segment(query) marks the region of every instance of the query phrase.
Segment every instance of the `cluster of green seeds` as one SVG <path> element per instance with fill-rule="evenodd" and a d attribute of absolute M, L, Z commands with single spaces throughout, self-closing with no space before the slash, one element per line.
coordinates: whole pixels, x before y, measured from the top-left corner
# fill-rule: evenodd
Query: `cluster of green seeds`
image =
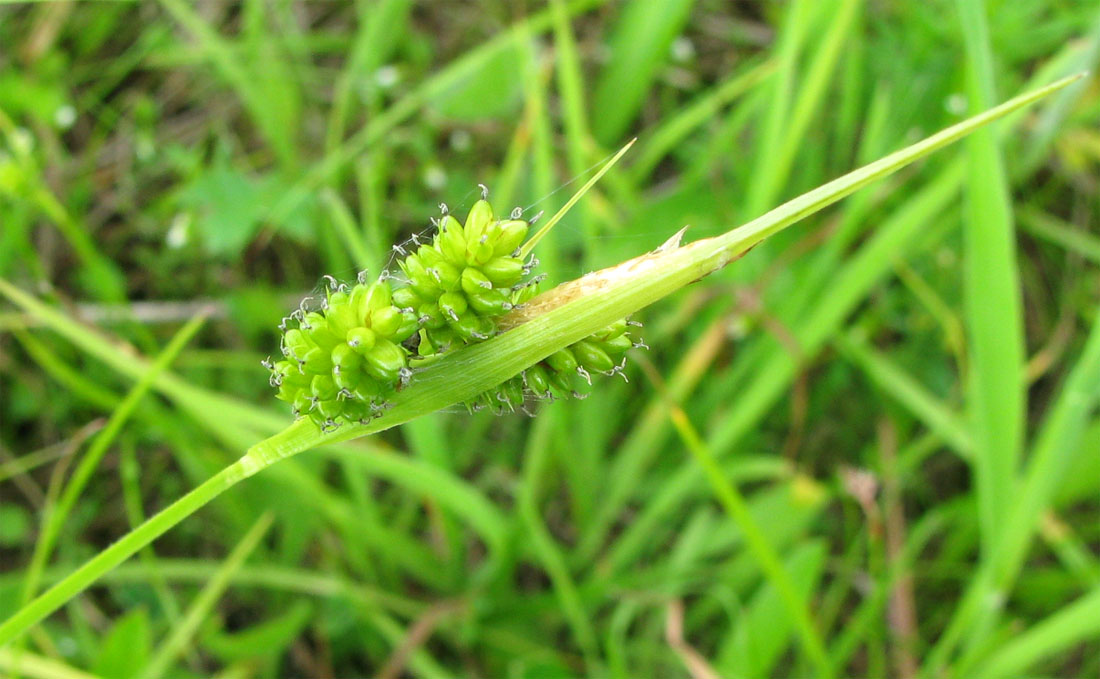
<path fill-rule="evenodd" d="M 529 233 L 529 222 L 519 219 L 495 220 L 491 206 L 483 198 L 472 207 L 464 225 L 450 214 L 444 214 L 435 237 L 399 261 L 398 265 L 407 278 L 408 286 L 394 290 L 394 300 L 404 307 L 415 309 L 420 323 L 418 352 L 422 357 L 441 353 L 454 344 L 467 344 L 487 339 L 496 333 L 496 319 L 531 297 L 536 290 L 538 278 L 524 279 L 538 262 L 533 258 L 525 263 L 517 250 Z"/>
<path fill-rule="evenodd" d="M 308 417 L 324 431 L 347 423 L 365 423 L 384 412 L 393 394 L 415 377 L 416 364 L 430 361 L 454 347 L 483 341 L 498 333 L 498 320 L 534 295 L 542 276 L 530 276 L 537 259 L 524 259 L 520 248 L 532 224 L 521 219 L 518 209 L 508 219 L 496 219 L 485 197 L 472 207 L 464 224 L 444 210 L 436 233 L 429 243 L 415 239 L 394 248 L 404 280 L 385 273 L 369 284 L 364 271 L 352 287 L 326 277 L 329 283 L 319 310 L 307 310 L 308 299 L 280 325 L 282 360 L 265 362 L 278 398 L 290 403 L 297 417 Z M 466 403 L 471 410 L 490 409 L 496 412 L 516 410 L 529 401 L 584 396 L 578 388 L 591 382 L 590 373 L 623 374 L 626 350 L 642 344 L 633 340 L 628 330 L 633 323 L 622 319 L 595 334 L 556 352 L 512 379 Z"/>
<path fill-rule="evenodd" d="M 586 398 L 581 381 L 590 387 L 592 372 L 627 377 L 623 371 L 626 363 L 625 352 L 632 347 L 645 347 L 644 342 L 634 340 L 628 332 L 630 325 L 641 325 L 623 318 L 592 335 L 554 353 L 507 381 L 497 389 L 485 392 L 467 406 L 474 410 L 488 408 L 498 413 L 523 407 L 525 400 L 551 400 L 555 398 Z"/>
<path fill-rule="evenodd" d="M 281 349 L 284 359 L 266 364 L 272 372 L 271 383 L 278 388 L 277 397 L 291 404 L 296 416 L 308 416 L 323 429 L 331 429 L 344 422 L 365 422 L 381 412 L 397 386 L 408 381 L 412 375 L 404 342 L 416 333 L 419 324 L 413 312 L 394 305 L 392 283 L 387 279 L 368 284 L 362 280 L 350 288 L 331 280 L 320 311 L 307 311 L 304 304 L 282 323 Z M 296 327 L 286 327 L 293 320 Z"/>

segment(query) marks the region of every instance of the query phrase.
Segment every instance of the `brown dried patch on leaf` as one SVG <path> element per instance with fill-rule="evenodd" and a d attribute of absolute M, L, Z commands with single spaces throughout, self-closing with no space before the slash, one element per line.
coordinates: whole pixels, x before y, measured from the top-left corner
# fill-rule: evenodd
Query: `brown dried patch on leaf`
<path fill-rule="evenodd" d="M 655 250 L 605 269 L 589 273 L 579 278 L 562 284 L 533 298 L 504 316 L 498 322 L 498 327 L 501 332 L 514 328 L 572 301 L 596 294 L 627 279 L 636 279 L 652 271 L 657 271 L 665 259 L 672 256 L 682 256 L 686 250 L 696 250 L 703 253 L 714 253 L 714 238 L 707 238 L 681 246 L 681 240 L 688 227 L 684 227 Z M 719 262 L 708 274 L 727 265 L 745 253 L 741 253 Z"/>

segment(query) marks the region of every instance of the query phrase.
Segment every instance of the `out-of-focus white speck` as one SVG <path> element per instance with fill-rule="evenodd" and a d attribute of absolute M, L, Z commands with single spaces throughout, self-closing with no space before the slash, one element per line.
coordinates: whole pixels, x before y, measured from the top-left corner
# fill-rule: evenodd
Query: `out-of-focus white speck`
<path fill-rule="evenodd" d="M 444 187 L 447 179 L 446 173 L 440 165 L 430 165 L 423 171 L 423 180 L 426 186 L 430 189 L 438 191 Z"/>
<path fill-rule="evenodd" d="M 743 314 L 737 314 L 728 322 L 727 329 L 729 336 L 733 339 L 740 339 L 746 337 L 749 331 L 749 324 L 748 317 Z"/>
<path fill-rule="evenodd" d="M 953 115 L 962 116 L 967 112 L 967 100 L 965 96 L 959 93 L 956 93 L 949 96 L 945 101 L 944 105 L 947 112 Z"/>
<path fill-rule="evenodd" d="M 31 132 L 25 128 L 21 127 L 17 127 L 12 132 L 9 143 L 12 149 L 17 156 L 24 156 L 29 155 L 34 146 L 34 138 Z"/>
<path fill-rule="evenodd" d="M 73 106 L 66 104 L 58 108 L 55 112 L 54 117 L 54 121 L 58 128 L 65 130 L 69 129 L 74 123 L 77 116 L 77 112 Z"/>
<path fill-rule="evenodd" d="M 453 149 L 460 152 L 468 150 L 471 146 L 472 142 L 472 138 L 469 132 L 463 129 L 458 129 L 453 131 L 450 137 L 450 144 Z"/>
<path fill-rule="evenodd" d="M 375 75 L 375 81 L 380 88 L 389 88 L 397 84 L 400 79 L 400 74 L 397 68 L 392 65 L 384 65 L 376 70 Z"/>
<path fill-rule="evenodd" d="M 674 40 L 670 47 L 671 56 L 674 61 L 681 63 L 688 62 L 695 56 L 696 52 L 694 44 L 690 39 L 685 36 L 680 36 Z"/>
<path fill-rule="evenodd" d="M 165 241 L 167 246 L 172 249 L 177 249 L 184 246 L 188 242 L 190 234 L 191 218 L 190 214 L 185 212 L 181 212 L 174 217 L 165 237 Z"/>

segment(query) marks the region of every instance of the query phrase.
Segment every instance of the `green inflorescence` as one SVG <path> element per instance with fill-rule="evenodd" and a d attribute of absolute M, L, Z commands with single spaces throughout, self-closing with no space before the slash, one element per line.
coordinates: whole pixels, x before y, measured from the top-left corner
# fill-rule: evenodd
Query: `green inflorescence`
<path fill-rule="evenodd" d="M 417 364 L 433 360 L 453 347 L 480 342 L 498 333 L 498 320 L 533 296 L 542 277 L 529 275 L 538 261 L 532 257 L 525 262 L 520 250 L 531 225 L 514 213 L 509 219 L 496 219 L 488 202 L 482 198 L 471 209 L 464 224 L 444 211 L 435 236 L 425 244 L 414 238 L 411 253 L 406 246 L 395 246 L 405 281 L 385 273 L 369 284 L 364 271 L 354 286 L 343 285 L 328 276 L 329 285 L 319 310 L 306 310 L 307 300 L 280 325 L 282 360 L 265 362 L 278 398 L 290 403 L 297 417 L 308 417 L 324 431 L 348 422 L 365 423 L 386 409 L 392 395 L 414 377 Z M 497 412 L 522 408 L 526 401 L 583 396 L 578 389 L 593 373 L 622 374 L 626 349 L 642 345 L 631 338 L 628 321 L 622 320 L 553 354 L 513 378 L 466 403 L 471 410 L 487 408 Z"/>
<path fill-rule="evenodd" d="M 418 352 L 422 357 L 441 353 L 455 343 L 467 344 L 487 339 L 496 333 L 496 319 L 533 295 L 539 279 L 524 280 L 537 261 L 532 258 L 526 265 L 517 251 L 529 232 L 529 222 L 519 219 L 495 220 L 491 206 L 486 200 L 479 200 L 471 209 L 464 225 L 448 213 L 442 217 L 435 237 L 397 263 L 409 281 L 407 286 L 394 291 L 395 301 L 403 306 L 415 309 L 420 323 Z"/>
<path fill-rule="evenodd" d="M 495 390 L 484 392 L 467 405 L 474 409 L 485 407 L 497 412 L 509 411 L 522 406 L 526 399 L 539 400 L 550 400 L 554 398 L 583 398 L 582 384 L 591 385 L 591 372 L 624 376 L 625 353 L 629 348 L 646 345 L 633 339 L 628 331 L 632 322 L 622 319 L 586 338 L 556 352 L 507 381 Z"/>
<path fill-rule="evenodd" d="M 333 428 L 344 422 L 365 422 L 380 413 L 397 387 L 411 377 L 407 349 L 402 343 L 415 334 L 420 325 L 414 313 L 394 305 L 392 281 L 383 279 L 369 284 L 362 281 L 353 286 L 333 285 L 327 290 L 321 311 L 306 311 L 303 306 L 283 322 L 281 347 L 284 358 L 270 365 L 272 384 L 278 388 L 277 397 L 291 404 L 296 416 L 308 416 L 323 429 Z M 285 327 L 294 320 L 296 327 Z"/>

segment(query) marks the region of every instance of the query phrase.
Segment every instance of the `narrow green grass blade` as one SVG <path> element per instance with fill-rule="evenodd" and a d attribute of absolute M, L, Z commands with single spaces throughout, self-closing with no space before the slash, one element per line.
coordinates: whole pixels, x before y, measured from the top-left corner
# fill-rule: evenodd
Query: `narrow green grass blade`
<path fill-rule="evenodd" d="M 112 391 L 87 378 L 76 369 L 70 366 L 45 344 L 26 331 L 17 330 L 12 333 L 29 355 L 46 373 L 79 398 L 102 410 L 113 410 L 122 401 Z"/>
<path fill-rule="evenodd" d="M 768 99 L 765 95 L 780 75 L 781 62 L 775 61 L 775 70 L 760 86 L 750 91 L 725 112 L 717 123 L 717 127 L 708 140 L 708 144 L 701 147 L 686 163 L 682 181 L 685 186 L 693 186 L 719 172 L 736 171 L 738 181 L 747 187 L 750 172 L 740 167 L 743 163 L 737 163 L 730 167 L 730 157 L 743 159 L 746 164 L 750 156 L 742 150 L 742 140 L 755 123 L 756 116 L 768 105 Z"/>
<path fill-rule="evenodd" d="M 532 252 L 534 248 L 546 235 L 593 186 L 615 165 L 637 140 L 636 137 L 626 144 L 585 183 L 543 226 L 520 248 L 521 256 L 525 258 Z"/>
<path fill-rule="evenodd" d="M 531 137 L 531 198 L 540 202 L 550 208 L 557 202 L 553 199 L 555 178 L 553 166 L 555 153 L 549 107 L 549 83 L 552 72 L 541 50 L 531 49 L 524 52 L 527 57 L 525 65 L 524 92 L 527 107 L 530 111 Z M 544 262 L 550 285 L 560 282 L 562 278 L 560 238 L 555 237 L 543 240 L 539 259 Z M 527 43 L 536 44 L 528 36 Z"/>
<path fill-rule="evenodd" d="M 969 586 L 945 631 L 927 657 L 924 669 L 929 670 L 946 666 L 952 653 L 970 629 L 986 626 L 1002 612 L 1000 607 L 990 607 L 987 602 L 1003 600 L 1022 569 L 1039 519 L 1052 500 L 1060 481 L 1077 456 L 1087 452 L 1084 439 L 1091 412 L 1100 398 L 1100 314 L 1095 319 L 1084 351 L 1069 375 L 1039 432 L 1021 483 L 1016 485 L 1012 505 L 1004 521 L 995 552 L 971 581 Z"/>
<path fill-rule="evenodd" d="M 91 355 L 101 360 L 117 372 L 134 380 L 140 379 L 149 366 L 147 359 L 135 358 L 131 349 L 121 347 L 99 331 L 88 327 L 73 318 L 60 309 L 43 303 L 0 277 L 0 294 L 32 314 Z M 244 427 L 275 431 L 280 424 L 280 418 L 274 413 L 250 406 L 213 391 L 198 388 L 166 370 L 154 378 L 153 384 L 163 393 L 169 394 L 183 406 L 196 412 L 209 414 L 213 423 L 222 420 L 233 421 L 237 428 Z"/>
<path fill-rule="evenodd" d="M 338 147 L 346 131 L 347 121 L 352 109 L 354 87 L 357 81 L 369 76 L 390 57 L 405 31 L 412 4 L 411 0 L 383 0 L 379 2 L 360 3 L 359 23 L 347 62 L 336 83 L 331 107 L 329 113 L 325 139 L 325 151 L 331 153 Z"/>
<path fill-rule="evenodd" d="M 1056 96 L 1038 117 L 1033 133 L 1027 141 L 1023 152 L 1016 157 L 1010 171 L 1021 171 L 1032 172 L 1047 160 L 1054 139 L 1066 120 L 1072 115 L 1075 106 L 1089 86 L 1087 82 L 1083 81 Z M 1084 71 L 1094 71 L 1100 63 L 1100 8 L 1095 8 L 1087 34 L 1070 42 L 1031 77 L 1047 80 L 1062 74 Z"/>
<path fill-rule="evenodd" d="M 0 647 L 9 643 L 28 628 L 59 608 L 106 572 L 112 569 L 186 517 L 193 513 L 236 483 L 241 474 L 240 464 L 235 462 L 142 524 L 25 606 L 0 625 Z"/>
<path fill-rule="evenodd" d="M 129 526 L 132 530 L 142 523 L 146 517 L 142 504 L 139 466 L 134 445 L 131 443 L 123 448 L 119 457 L 119 476 L 123 491 L 123 498 Z M 169 589 L 163 576 L 157 571 L 156 555 L 152 545 L 148 545 L 139 554 L 142 563 L 149 567 L 152 574 L 151 585 L 168 621 L 173 626 L 179 624 L 181 617 L 181 608 L 174 593 Z"/>
<path fill-rule="evenodd" d="M 1033 209 L 1024 209 L 1019 212 L 1021 225 L 1025 230 L 1036 236 L 1053 243 L 1090 260 L 1095 264 L 1100 265 L 1100 236 L 1091 235 L 1082 228 L 1075 228 L 1070 224 L 1049 214 Z"/>
<path fill-rule="evenodd" d="M 285 108 L 271 101 L 253 69 L 246 67 L 238 58 L 232 45 L 206 23 L 191 5 L 181 0 L 161 0 L 161 5 L 189 32 L 195 37 L 203 51 L 207 54 L 220 74 L 238 93 L 243 103 L 282 162 L 292 166 L 296 163 L 297 152 L 295 143 L 296 131 L 293 116 L 287 116 Z"/>
<path fill-rule="evenodd" d="M 904 260 L 900 260 L 896 263 L 895 270 L 898 278 L 915 298 L 928 312 L 942 330 L 945 345 L 949 350 L 959 374 L 965 374 L 967 367 L 964 323 L 961 316 L 922 275 L 915 270 Z"/>
<path fill-rule="evenodd" d="M 534 299 L 524 308 L 525 322 L 488 341 L 457 350 L 418 372 L 416 380 L 394 398 L 392 409 L 367 425 L 347 426 L 324 435 L 308 420 L 300 420 L 275 436 L 255 445 L 240 459 L 112 545 L 0 625 L 0 644 L 5 644 L 79 593 L 109 570 L 230 487 L 278 461 L 317 446 L 366 436 L 470 398 L 505 381 L 539 360 L 605 327 L 608 318 L 622 318 L 721 268 L 765 238 L 999 118 L 1035 102 L 1078 79 L 1076 75 L 1018 97 L 815 189 L 724 235 L 676 247 L 678 238 L 656 251 L 560 286 Z M 0 279 L 0 294 L 25 302 L 30 297 Z"/>
<path fill-rule="evenodd" d="M 964 459 L 969 459 L 972 454 L 972 439 L 962 420 L 955 413 L 891 360 L 870 347 L 865 338 L 851 332 L 837 335 L 834 344 L 864 370 L 867 376 L 919 418 L 932 431 L 951 444 Z"/>
<path fill-rule="evenodd" d="M 0 131 L 8 147 L 1 152 L 5 157 L 0 164 L 6 176 L 4 182 L 0 184 L 0 196 L 6 201 L 11 198 L 33 205 L 54 224 L 80 261 L 86 274 L 85 281 L 89 292 L 106 301 L 119 301 L 125 298 L 125 285 L 124 276 L 115 263 L 100 253 L 89 231 L 56 196 L 46 181 L 42 170 L 31 154 L 26 142 L 19 143 L 15 140 L 21 134 L 15 122 L 0 108 Z"/>
<path fill-rule="evenodd" d="M 760 134 L 754 153 L 755 160 L 746 192 L 746 202 L 742 216 L 754 216 L 765 210 L 770 203 L 768 198 L 777 182 L 773 174 L 771 159 L 777 157 L 783 145 L 797 78 L 799 56 L 804 49 L 809 36 L 813 3 L 806 0 L 796 0 L 788 6 L 775 50 L 777 65 L 776 73 L 770 80 L 767 101 L 764 108 Z"/>
<path fill-rule="evenodd" d="M 816 677 L 831 677 L 831 669 L 824 643 L 803 596 L 786 570 L 778 553 L 768 537 L 755 522 L 742 495 L 726 476 L 714 455 L 695 429 L 681 408 L 674 406 L 670 410 L 670 417 L 682 440 L 707 477 L 713 492 L 729 516 L 741 531 L 748 549 L 767 581 L 776 592 L 799 635 L 804 650 L 815 668 Z"/>
<path fill-rule="evenodd" d="M 1068 649 L 1074 645 L 1086 641 L 1094 641 L 1100 633 L 1100 588 L 1096 588 L 1046 619 L 1024 631 L 992 653 L 989 660 L 973 670 L 969 676 L 985 679 L 1027 675 L 1029 668 L 1042 659 L 1053 656 Z"/>
<path fill-rule="evenodd" d="M 510 141 L 492 185 L 492 200 L 501 206 L 516 205 L 518 192 L 517 185 L 520 181 L 520 173 L 526 168 L 530 155 L 532 136 L 532 130 L 537 112 L 538 101 L 533 93 L 534 88 L 540 87 L 536 82 L 533 88 L 528 75 L 525 79 L 523 112 L 512 133 Z M 525 57 L 523 61 L 525 74 L 537 73 L 537 69 L 532 66 L 536 59 L 534 48 L 525 50 Z"/>
<path fill-rule="evenodd" d="M 576 177 L 585 172 L 589 165 L 589 150 L 592 145 L 584 97 L 585 87 L 580 57 L 572 27 L 563 0 L 551 0 L 550 6 L 553 26 L 556 80 L 561 102 L 567 164 L 571 176 Z M 581 230 L 584 236 L 582 254 L 584 260 L 588 261 L 596 245 L 596 226 L 590 210 L 584 205 L 580 211 Z"/>
<path fill-rule="evenodd" d="M 57 660 L 23 651 L 16 652 L 11 649 L 0 648 L 0 669 L 11 673 L 7 676 L 16 677 L 22 676 L 34 679 L 102 679 L 97 676 L 72 667 Z"/>
<path fill-rule="evenodd" d="M 1100 315 L 1096 315 L 1084 350 L 1072 368 L 1061 390 L 1045 418 L 1038 434 L 1023 475 L 1022 484 L 1017 486 L 1010 514 L 1011 520 L 1003 525 L 998 561 L 1002 583 L 1006 586 L 1022 568 L 1029 544 L 1043 512 L 1049 507 L 1060 484 L 1076 457 L 1090 453 L 1082 443 L 1091 412 L 1100 400 Z"/>
<path fill-rule="evenodd" d="M 1100 316 L 1096 317 L 1084 351 L 1073 368 L 1042 425 L 1021 482 L 1014 489 L 1013 502 L 1000 532 L 996 550 L 991 561 L 992 578 L 977 577 L 974 582 L 979 591 L 991 584 L 992 593 L 1008 593 L 1022 570 L 1032 542 L 1044 512 L 1050 507 L 1060 483 L 1078 456 L 1088 453 L 1083 441 L 1090 413 L 1100 400 Z M 991 626 L 1001 615 L 1000 607 L 978 610 L 980 628 Z M 970 652 L 961 660 L 960 669 L 969 669 L 978 661 L 977 650 L 971 646 Z"/>
<path fill-rule="evenodd" d="M 848 156 L 843 153 L 836 154 L 836 160 L 844 164 L 852 162 L 852 158 L 858 156 L 868 144 L 864 132 L 873 122 L 869 115 L 865 116 L 865 109 L 869 100 L 873 103 L 885 83 L 875 82 L 865 76 L 870 72 L 869 60 L 874 56 L 868 48 L 869 39 L 873 34 L 868 28 L 867 12 L 859 11 L 856 16 L 839 65 L 837 92 L 836 96 L 838 103 L 834 119 L 835 123 L 830 133 L 837 149 L 851 149 L 855 156 Z M 839 167 L 834 162 L 827 166 L 832 168 Z"/>
<path fill-rule="evenodd" d="M 551 24 L 551 10 L 544 10 L 519 22 L 455 60 L 425 80 L 416 88 L 384 110 L 304 173 L 303 177 L 272 206 L 267 218 L 274 222 L 281 222 L 322 184 L 364 153 L 389 132 L 414 115 L 436 96 L 459 84 L 503 50 L 514 49 L 516 42 L 547 30 Z M 603 4 L 607 0 L 574 0 L 565 4 L 570 14 L 583 12 Z"/>
<path fill-rule="evenodd" d="M 636 117 L 647 94 L 651 89 L 659 68 L 667 60 L 672 42 L 686 24 L 695 0 L 666 0 L 658 3 L 634 2 L 624 6 L 613 31 L 608 62 L 601 72 L 593 96 L 593 110 L 599 113 L 593 120 L 593 131 L 597 140 L 605 146 L 616 144 Z"/>
<path fill-rule="evenodd" d="M 263 589 L 313 597 L 341 600 L 367 608 L 379 608 L 410 618 L 423 613 L 426 607 L 423 603 L 338 574 L 261 563 L 252 566 L 243 565 L 231 574 L 231 582 L 235 587 Z M 221 566 L 221 562 L 199 559 L 161 559 L 156 567 L 165 579 L 176 584 L 204 584 L 213 577 Z M 148 566 L 140 562 L 121 566 L 106 576 L 103 581 L 118 584 L 140 584 L 148 581 L 152 575 Z M 58 581 L 63 574 L 54 569 L 46 574 L 49 581 Z"/>
<path fill-rule="evenodd" d="M 385 201 L 385 187 L 390 168 L 387 157 L 382 153 L 365 154 L 355 165 L 356 184 L 359 192 L 359 212 L 362 221 L 361 228 L 362 233 L 361 237 L 373 259 L 368 264 L 371 272 L 380 272 L 389 253 L 388 247 L 395 239 L 392 229 L 394 225 L 383 219 L 383 212 Z"/>
<path fill-rule="evenodd" d="M 1061 565 L 1083 586 L 1090 589 L 1100 587 L 1100 561 L 1091 552 L 1090 547 L 1072 527 L 1050 512 L 1042 519 L 1039 532 L 1043 540 L 1057 557 Z"/>
<path fill-rule="evenodd" d="M 998 106 L 943 130 L 921 141 L 829 182 L 782 205 L 719 238 L 719 242 L 754 244 L 817 211 L 840 200 L 870 183 L 886 176 L 1025 106 L 1029 105 L 1079 80 L 1084 74 L 1078 74 L 1057 81 L 1046 86 L 1012 99 Z"/>
<path fill-rule="evenodd" d="M 733 76 L 699 96 L 675 115 L 642 137 L 642 147 L 630 170 L 632 179 L 639 184 L 650 175 L 660 161 L 693 131 L 713 118 L 723 106 L 755 87 L 774 73 L 776 66 L 775 61 L 765 61 Z"/>
<path fill-rule="evenodd" d="M 833 78 L 842 48 L 848 39 L 856 16 L 864 0 L 841 0 L 818 48 L 809 59 L 809 66 L 805 79 L 798 85 L 788 119 L 783 122 L 781 136 L 776 142 L 778 148 L 775 154 L 763 154 L 758 157 L 764 161 L 760 176 L 753 176 L 753 184 L 749 190 L 751 214 L 755 214 L 780 197 L 783 186 L 787 181 L 798 152 L 805 146 L 807 139 L 806 135 L 820 107 Z"/>
<path fill-rule="evenodd" d="M 205 585 L 186 612 L 182 621 L 162 643 L 139 676 L 158 679 L 166 673 L 179 655 L 191 641 L 200 626 L 229 585 L 234 574 L 244 563 L 270 527 L 274 519 L 274 514 L 268 510 L 260 517 L 236 546 Z"/>
<path fill-rule="evenodd" d="M 517 501 L 521 521 L 531 542 L 531 548 L 550 577 L 565 617 L 569 624 L 576 642 L 584 655 L 586 674 L 598 674 L 601 670 L 596 635 L 591 620 L 593 616 L 585 607 L 561 550 L 545 525 L 538 507 L 539 481 L 546 475 L 550 460 L 550 436 L 552 427 L 558 420 L 559 413 L 545 413 L 535 426 L 527 446 L 522 485 Z"/>
<path fill-rule="evenodd" d="M 609 468 L 599 503 L 593 516 L 586 524 L 586 531 L 582 534 L 576 551 L 580 559 L 587 561 L 593 558 L 599 550 L 617 515 L 641 481 L 645 467 L 658 452 L 670 426 L 663 396 L 654 396 L 636 418 L 632 430 L 618 448 L 616 457 Z M 669 398 L 677 402 L 685 402 L 707 373 L 726 339 L 726 332 L 723 321 L 714 322 L 688 350 L 666 380 L 665 387 Z"/>
<path fill-rule="evenodd" d="M 446 478 L 459 476 L 454 457 L 455 444 L 448 439 L 445 422 L 440 415 L 436 414 L 416 419 L 405 424 L 402 430 L 407 441 L 410 452 L 426 464 L 436 468 L 444 473 L 439 475 Z M 466 556 L 459 525 L 449 511 L 437 511 L 431 511 L 429 519 L 432 525 L 432 530 L 443 538 L 448 564 L 444 570 L 456 581 L 455 586 L 463 568 L 451 564 L 463 564 Z M 435 494 L 430 492 L 424 497 L 432 498 Z M 495 521 L 500 521 L 500 517 L 494 517 Z"/>
<path fill-rule="evenodd" d="M 348 206 L 335 191 L 328 188 L 321 191 L 321 200 L 328 213 L 330 223 L 334 231 L 352 257 L 359 270 L 376 271 L 381 271 L 382 253 L 368 251 L 366 244 L 356 225 L 355 220 Z"/>
<path fill-rule="evenodd" d="M 46 511 L 43 517 L 43 526 L 27 569 L 22 598 L 24 604 L 36 593 L 42 570 L 48 562 L 63 526 L 105 454 L 162 371 L 166 369 L 204 324 L 206 316 L 197 316 L 180 329 L 153 363 L 144 373 L 112 414 L 106 425 L 93 439 L 87 451 L 81 458 L 60 496 L 56 506 Z"/>
<path fill-rule="evenodd" d="M 773 583 L 768 583 L 758 589 L 744 611 L 739 626 L 747 638 L 751 653 L 737 655 L 737 676 L 775 676 L 776 668 L 791 642 L 792 625 L 783 599 L 776 590 Z M 810 540 L 791 548 L 784 557 L 783 568 L 800 600 L 809 601 L 818 587 L 825 565 L 827 554 L 826 544 L 821 540 Z"/>
<path fill-rule="evenodd" d="M 23 475 L 43 465 L 54 462 L 72 452 L 84 437 L 99 429 L 98 423 L 91 423 L 68 441 L 21 455 L 0 465 L 0 483 L 12 478 Z"/>
<path fill-rule="evenodd" d="M 268 118 L 275 153 L 284 169 L 293 172 L 297 171 L 300 149 L 298 138 L 302 128 L 303 84 L 315 78 L 309 49 L 304 43 L 301 23 L 290 19 L 286 8 L 261 0 L 246 0 L 241 10 L 241 31 L 231 49 L 239 51 L 239 60 L 249 76 L 250 95 L 258 99 L 247 103 L 256 108 L 251 111 L 253 116 L 262 115 Z M 242 83 L 232 83 L 236 87 L 241 87 Z M 204 35 L 201 40 L 204 44 L 207 39 Z M 234 58 L 231 51 L 227 58 Z"/>
<path fill-rule="evenodd" d="M 1023 448 L 1026 402 L 1025 361 L 1022 308 L 1010 194 L 1000 151 L 992 130 L 979 131 L 968 140 L 969 169 L 964 236 L 966 247 L 964 278 L 968 340 L 970 354 L 967 396 L 974 443 L 974 465 L 984 556 L 990 556 L 1005 514 L 1013 500 L 1015 478 Z M 958 0 L 957 5 L 963 26 L 968 64 L 967 80 L 971 111 L 982 110 L 994 101 L 993 67 L 984 3 Z"/>

